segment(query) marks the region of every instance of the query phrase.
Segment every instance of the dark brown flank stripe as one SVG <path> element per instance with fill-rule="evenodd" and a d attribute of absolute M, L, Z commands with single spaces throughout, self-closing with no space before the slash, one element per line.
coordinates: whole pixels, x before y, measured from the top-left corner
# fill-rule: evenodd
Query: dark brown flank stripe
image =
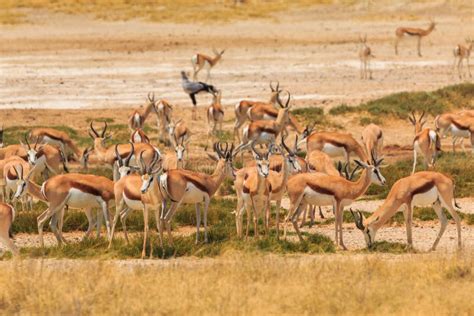
<path fill-rule="evenodd" d="M 413 32 L 406 31 L 406 35 L 407 34 L 411 36 L 419 35 L 417 33 L 413 33 Z"/>
<path fill-rule="evenodd" d="M 259 127 L 258 129 L 261 133 L 263 132 L 272 134 L 276 134 L 276 131 L 272 128 L 268 128 L 262 127 L 264 128 Z"/>
<path fill-rule="evenodd" d="M 465 126 L 454 120 L 452 120 L 452 122 L 458 129 L 463 130 L 469 130 L 469 127 L 467 126 Z"/>
<path fill-rule="evenodd" d="M 15 170 L 15 173 L 13 173 L 11 168 L 10 168 L 7 173 L 7 178 L 10 180 L 16 180 L 17 178 L 17 174 Z"/>
<path fill-rule="evenodd" d="M 127 198 L 131 200 L 139 201 L 141 200 L 141 196 L 140 195 L 136 195 L 135 192 L 131 191 L 126 185 L 124 188 L 124 193 Z"/>
<path fill-rule="evenodd" d="M 101 191 L 91 186 L 84 183 L 73 181 L 71 183 L 71 187 L 79 190 L 85 193 L 88 193 L 92 195 L 98 196 L 102 196 Z"/>
<path fill-rule="evenodd" d="M 425 193 L 432 189 L 435 185 L 434 180 L 433 182 L 432 180 L 425 183 L 419 187 L 412 191 L 412 197 L 417 194 Z"/>
<path fill-rule="evenodd" d="M 331 195 L 335 195 L 334 192 L 333 192 L 330 190 L 317 185 L 316 184 L 308 183 L 307 185 L 313 190 L 321 194 Z"/>
<path fill-rule="evenodd" d="M 347 152 L 346 144 L 344 144 L 334 140 L 326 140 L 325 142 L 329 143 L 337 147 L 343 147 Z"/>
<path fill-rule="evenodd" d="M 266 114 L 275 118 L 277 117 L 278 113 L 270 110 L 268 109 L 264 109 L 264 114 Z"/>
<path fill-rule="evenodd" d="M 207 187 L 200 182 L 196 179 L 186 175 L 184 175 L 182 176 L 186 179 L 185 180 L 192 183 L 200 190 L 207 193 L 209 196 L 210 194 Z"/>
<path fill-rule="evenodd" d="M 248 194 L 250 193 L 250 189 L 246 186 L 244 185 L 243 189 L 243 193 Z"/>
<path fill-rule="evenodd" d="M 377 137 L 377 139 L 378 139 L 382 138 L 383 134 L 381 130 Z"/>
<path fill-rule="evenodd" d="M 61 138 L 59 138 L 47 132 L 45 132 L 44 135 L 45 136 L 49 137 L 55 140 L 63 142 L 62 141 L 64 140 Z"/>

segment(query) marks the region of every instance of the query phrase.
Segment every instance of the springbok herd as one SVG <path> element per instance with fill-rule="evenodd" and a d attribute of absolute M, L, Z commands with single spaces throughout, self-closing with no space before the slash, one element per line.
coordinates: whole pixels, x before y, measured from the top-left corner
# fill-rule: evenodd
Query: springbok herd
<path fill-rule="evenodd" d="M 154 210 L 160 244 L 163 248 L 163 232 L 166 227 L 169 244 L 173 244 L 171 224 L 174 215 L 183 204 L 194 204 L 196 211 L 196 243 L 198 243 L 201 221 L 204 227 L 204 242 L 208 242 L 207 221 L 208 206 L 226 177 L 233 180 L 237 198 L 235 216 L 237 236 L 243 238 L 243 219 L 246 212 L 246 238 L 249 234 L 252 218 L 255 238 L 259 237 L 259 218 L 263 217 L 264 234 L 268 235 L 272 221 L 278 238 L 281 224 L 286 239 L 288 221 L 292 224 L 300 241 L 304 241 L 299 228 L 305 223 L 307 211 L 313 224 L 316 206 L 332 206 L 335 217 L 335 241 L 339 248 L 346 249 L 343 239 L 343 212 L 353 201 L 364 195 L 370 185 L 385 185 L 386 181 L 382 174 L 383 130 L 373 123 L 365 127 L 361 135 L 362 145 L 349 133 L 314 131 L 314 123 L 303 128 L 290 112 L 292 100 L 290 92 L 281 90 L 279 82 L 270 82 L 271 95 L 268 103 L 244 100 L 235 105 L 234 139 L 237 145 L 217 141 L 224 118 L 224 108 L 221 103 L 221 91 L 212 85 L 195 80 L 199 71 L 206 68 L 209 81 L 211 68 L 218 63 L 225 51 L 215 51 L 215 57 L 198 54 L 192 57 L 194 74 L 192 80 L 182 71 L 182 87 L 193 103 L 193 119 L 196 118 L 196 93 L 205 92 L 214 96 L 211 105 L 207 108 L 208 132 L 206 155 L 215 162 L 214 173 L 208 174 L 186 170 L 191 132 L 185 121 L 175 117 L 173 104 L 163 99 L 157 100 L 154 93 L 149 93 L 144 107 L 132 112 L 128 120 L 130 139 L 128 143 L 107 146 L 107 140 L 113 136 L 107 132 L 107 122 L 98 130 L 96 121 L 90 123 L 89 135 L 93 140 L 93 148 L 80 149 L 67 133 L 51 128 L 36 128 L 27 133 L 22 143 L 3 146 L 3 127 L 0 133 L 0 181 L 2 200 L 0 207 L 0 240 L 16 255 L 18 251 L 10 237 L 10 229 L 15 216 L 15 208 L 10 203 L 17 200 L 23 211 L 31 210 L 33 201 L 44 201 L 49 207 L 37 218 L 40 243 L 44 248 L 43 227 L 47 220 L 59 244 L 65 242 L 62 232 L 64 211 L 71 208 L 84 210 L 89 222 L 86 238 L 95 228 L 98 237 L 104 220 L 110 249 L 119 217 L 127 240 L 126 218 L 132 210 L 142 210 L 144 219 L 143 258 L 146 253 L 146 244 L 149 233 L 148 212 Z M 434 169 L 437 155 L 441 147 L 441 139 L 451 133 L 454 152 L 457 139 L 469 138 L 474 149 L 474 110 L 465 110 L 457 113 L 447 113 L 437 116 L 434 121 L 436 129 L 422 128 L 427 120 L 424 113 L 413 113 L 409 120 L 414 126 L 412 174 L 395 182 L 383 204 L 368 219 L 359 211 L 351 211 L 357 228 L 361 230 L 369 247 L 374 243 L 376 233 L 398 210 L 403 210 L 406 223 L 408 246 L 412 246 L 412 227 L 413 207 L 431 205 L 440 219 L 441 228 L 431 249 L 435 249 L 447 226 L 447 220 L 442 209 L 446 209 L 456 222 L 459 248 L 461 245 L 461 224 L 454 195 L 455 185 L 451 177 L 432 171 L 415 172 L 417 156 L 422 155 L 425 169 Z M 113 169 L 113 180 L 93 174 L 70 173 L 68 167 L 69 159 L 79 160 L 86 173 L 90 160 Z M 396 53 L 399 40 L 405 35 L 418 37 L 418 51 L 420 55 L 420 40 L 436 27 L 433 21 L 428 29 L 400 28 L 396 30 Z M 372 55 L 366 36 L 360 38 L 361 78 L 371 77 L 368 61 Z M 158 136 L 156 141 L 170 147 L 164 154 L 144 132 L 145 121 L 152 115 L 156 115 Z M 459 44 L 454 52 L 456 59 L 468 61 L 472 43 L 468 47 Z M 282 222 L 280 218 L 282 198 L 289 197 L 290 207 Z M 333 157 L 344 156 L 345 163 L 334 164 Z M 236 169 L 233 162 L 239 159 L 244 163 L 242 169 Z M 357 156 L 353 170 L 350 165 L 350 154 Z M 301 158 L 297 152 L 305 148 L 306 158 Z M 270 205 L 273 200 L 276 204 L 276 211 L 272 214 Z M 253 159 L 244 159 L 245 152 L 251 152 Z M 110 215 L 108 210 L 115 206 L 115 216 Z M 102 213 L 93 214 L 92 209 L 100 209 Z M 207 149 L 213 141 L 213 152 Z M 358 180 L 352 180 L 359 170 Z"/>

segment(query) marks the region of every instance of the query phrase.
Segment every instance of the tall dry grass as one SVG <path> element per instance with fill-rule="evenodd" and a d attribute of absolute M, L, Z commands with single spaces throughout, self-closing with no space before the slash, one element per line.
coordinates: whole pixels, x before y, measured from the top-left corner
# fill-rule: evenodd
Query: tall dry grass
<path fill-rule="evenodd" d="M 316 314 L 403 314 L 468 315 L 474 313 L 472 295 L 474 288 L 473 253 L 449 256 L 437 254 L 396 256 L 378 255 L 333 255 L 284 257 L 280 256 L 243 255 L 234 252 L 215 259 L 163 261 L 108 261 L 34 260 L 0 262 L 0 309 L 6 314 L 201 314 Z"/>

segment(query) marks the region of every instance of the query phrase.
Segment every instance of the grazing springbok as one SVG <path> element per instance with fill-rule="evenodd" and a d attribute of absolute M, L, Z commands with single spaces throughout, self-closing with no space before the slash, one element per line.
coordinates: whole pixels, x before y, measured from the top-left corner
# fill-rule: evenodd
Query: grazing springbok
<path fill-rule="evenodd" d="M 321 151 L 327 154 L 331 157 L 344 156 L 347 164 L 350 165 L 350 155 L 353 153 L 358 156 L 361 161 L 368 162 L 368 156 L 365 151 L 364 147 L 359 144 L 350 133 L 330 132 L 312 132 L 306 139 L 307 152 L 308 154 L 315 150 Z"/>
<path fill-rule="evenodd" d="M 93 229 L 94 223 L 92 212 L 92 208 L 101 208 L 105 219 L 107 231 L 107 236 L 110 237 L 109 207 L 114 206 L 114 199 L 113 182 L 105 177 L 93 175 L 72 173 L 58 175 L 51 178 L 46 181 L 40 186 L 31 181 L 32 170 L 24 177 L 23 167 L 20 165 L 15 168 L 18 175 L 17 190 L 16 188 L 15 198 L 19 198 L 23 196 L 27 193 L 33 197 L 47 203 L 48 207 L 43 213 L 38 216 L 38 230 L 41 247 L 44 247 L 43 230 L 44 224 L 51 218 L 50 226 L 59 244 L 61 244 L 66 241 L 62 235 L 62 227 L 64 211 L 64 207 L 79 209 L 84 209 L 89 221 L 89 227 L 84 238 L 88 237 Z M 97 237 L 100 237 L 100 229 L 102 221 L 102 216 L 97 213 Z"/>
<path fill-rule="evenodd" d="M 467 120 L 474 119 L 474 111 L 465 110 L 457 113 L 446 113 L 436 116 L 434 121 L 437 133 L 439 133 L 440 137 L 445 138 L 448 133 L 451 133 L 452 139 L 452 144 L 453 152 L 455 152 L 456 141 L 460 138 L 463 151 L 465 151 L 464 142 L 464 138 L 469 138 L 470 134 L 467 127 L 470 124 L 460 123 Z"/>
<path fill-rule="evenodd" d="M 375 57 L 372 53 L 372 52 L 371 48 L 367 45 L 367 33 L 363 36 L 365 37 L 359 36 L 359 53 L 358 51 L 360 62 L 360 79 L 373 79 L 372 76 L 372 72 L 370 66 L 370 60 Z"/>
<path fill-rule="evenodd" d="M 398 45 L 404 36 L 405 35 L 411 36 L 417 38 L 417 50 L 418 56 L 422 57 L 421 52 L 421 40 L 424 36 L 425 37 L 431 33 L 435 28 L 436 23 L 433 21 L 431 21 L 429 27 L 426 29 L 407 27 L 400 27 L 396 29 L 395 33 L 396 37 L 395 42 L 394 48 L 395 46 L 395 54 L 398 55 Z"/>
<path fill-rule="evenodd" d="M 161 193 L 158 187 L 158 177 L 161 172 L 160 158 L 157 153 L 152 162 L 147 166 L 141 155 L 140 160 L 140 170 L 141 176 L 136 174 L 128 175 L 123 177 L 114 184 L 114 191 L 116 207 L 116 211 L 112 225 L 111 236 L 109 244 L 109 248 L 111 247 L 116 225 L 120 216 L 127 244 L 129 241 L 126 225 L 126 219 L 131 211 L 136 210 L 142 210 L 144 219 L 144 238 L 142 252 L 142 258 L 144 258 L 146 253 L 146 243 L 149 232 L 148 215 L 148 211 L 151 207 L 155 208 L 156 221 L 158 231 L 160 228 L 160 221 L 159 210 L 161 206 Z M 153 255 L 150 251 L 150 257 Z M 142 192 L 146 189 L 147 192 Z"/>
<path fill-rule="evenodd" d="M 150 139 L 149 138 L 142 129 L 138 128 L 131 133 L 130 140 L 130 142 L 135 143 L 145 143 L 149 144 L 150 143 Z"/>
<path fill-rule="evenodd" d="M 338 246 L 345 250 L 342 233 L 343 215 L 344 207 L 348 206 L 356 199 L 364 194 L 372 182 L 382 186 L 386 182 L 379 169 L 381 163 L 383 159 L 378 159 L 372 155 L 372 163 L 370 164 L 357 160 L 355 161 L 363 170 L 359 179 L 354 182 L 348 180 L 340 176 L 334 176 L 321 173 L 308 173 L 298 174 L 290 178 L 287 186 L 290 203 L 289 213 L 285 219 L 285 236 L 286 238 L 287 220 L 291 221 L 300 241 L 303 241 L 298 225 L 298 219 L 302 211 L 309 205 L 325 206 L 332 205 L 335 216 L 335 241 Z"/>
<path fill-rule="evenodd" d="M 277 117 L 275 121 L 262 120 L 251 122 L 248 126 L 244 128 L 243 136 L 241 144 L 237 147 L 235 152 L 237 153 L 249 148 L 252 143 L 259 144 L 270 144 L 275 143 L 276 139 L 280 134 L 289 121 L 289 111 L 291 108 L 290 104 L 291 96 L 288 91 L 288 98 L 285 105 L 279 103 L 280 109 Z"/>
<path fill-rule="evenodd" d="M 68 168 L 66 164 L 66 159 L 63 152 L 57 147 L 46 144 L 42 144 L 38 146 L 38 142 L 35 142 L 34 146 L 31 146 L 29 142 L 27 137 L 25 135 L 25 140 L 27 152 L 28 161 L 32 167 L 34 167 L 36 174 L 42 174 L 45 181 L 49 176 L 49 174 L 55 175 L 61 173 L 61 171 L 67 173 L 69 172 Z"/>
<path fill-rule="evenodd" d="M 225 49 L 220 52 L 213 48 L 214 57 L 213 55 L 213 57 L 199 53 L 195 54 L 191 59 L 192 64 L 193 68 L 193 80 L 195 81 L 197 80 L 197 76 L 200 70 L 201 70 L 206 67 L 207 73 L 206 81 L 211 81 L 211 73 L 210 75 L 211 69 L 221 60 L 223 53 L 224 55 Z"/>
<path fill-rule="evenodd" d="M 382 129 L 377 125 L 371 123 L 364 128 L 362 132 L 361 139 L 363 144 L 364 144 L 367 155 L 371 154 L 375 150 L 377 156 L 381 156 L 383 147 L 383 138 L 384 138 Z"/>
<path fill-rule="evenodd" d="M 155 95 L 150 92 L 147 96 L 147 103 L 144 109 L 142 110 L 139 109 L 134 111 L 133 112 L 130 116 L 128 120 L 128 125 L 131 133 L 137 129 L 143 129 L 146 120 L 153 110 L 156 114 L 158 112 L 157 111 L 155 103 Z"/>
<path fill-rule="evenodd" d="M 267 102 L 243 100 L 236 104 L 234 109 L 235 115 L 234 134 L 234 138 L 237 137 L 237 140 L 240 144 L 241 140 L 240 129 L 249 118 L 248 115 L 249 109 L 253 108 L 253 107 L 265 105 L 269 105 L 276 108 L 279 101 L 279 94 L 283 91 L 279 89 L 279 83 L 278 80 L 275 88 L 270 81 L 270 87 L 271 91 L 270 100 Z"/>
<path fill-rule="evenodd" d="M 67 133 L 62 131 L 51 128 L 37 128 L 32 130 L 29 134 L 29 140 L 35 140 L 40 143 L 44 143 L 49 144 L 55 146 L 59 146 L 67 161 L 68 153 L 67 148 L 69 148 L 78 159 L 81 157 L 81 151 Z"/>
<path fill-rule="evenodd" d="M 4 203 L 0 203 L 0 242 L 14 254 L 15 256 L 19 254 L 19 252 L 17 248 L 11 239 L 13 237 L 11 233 L 11 227 L 13 222 L 15 218 L 15 211 L 14 207 L 8 204 Z"/>
<path fill-rule="evenodd" d="M 473 42 L 470 38 L 466 39 L 466 45 L 460 44 L 459 44 L 454 48 L 453 53 L 454 57 L 453 74 L 456 68 L 460 79 L 462 79 L 462 74 L 463 60 L 466 60 L 466 63 L 468 71 L 469 77 L 472 77 L 472 74 L 471 74 L 469 61 L 470 55 L 473 46 Z"/>
<path fill-rule="evenodd" d="M 423 119 L 426 113 L 422 111 L 422 115 L 417 119 L 414 113 L 409 118 L 410 121 L 415 128 L 415 136 L 413 142 L 413 162 L 412 175 L 415 171 L 418 154 L 422 154 L 424 158 L 425 168 L 433 168 L 434 166 L 437 155 L 441 150 L 441 145 L 440 138 L 437 132 L 429 128 L 423 128 L 423 126 L 427 121 Z"/>
<path fill-rule="evenodd" d="M 202 82 L 190 81 L 188 77 L 184 71 L 181 71 L 182 83 L 182 87 L 184 92 L 189 95 L 193 105 L 192 115 L 192 119 L 195 120 L 197 119 L 196 108 L 197 106 L 196 95 L 202 92 L 206 92 L 214 95 L 217 91 L 215 87 L 206 83 Z"/>
<path fill-rule="evenodd" d="M 173 105 L 167 101 L 162 99 L 156 104 L 157 116 L 157 125 L 159 133 L 159 140 L 167 145 L 169 144 L 168 139 L 168 127 L 171 122 L 173 110 Z"/>
<path fill-rule="evenodd" d="M 221 90 L 217 90 L 219 91 L 213 96 L 212 104 L 208 107 L 207 111 L 208 129 L 208 141 L 212 137 L 217 135 L 218 132 L 222 132 L 222 125 L 224 118 L 224 110 L 221 103 Z"/>
<path fill-rule="evenodd" d="M 448 221 L 443 211 L 444 207 L 456 222 L 458 246 L 461 249 L 461 220 L 456 211 L 460 209 L 454 198 L 454 184 L 452 179 L 438 172 L 426 171 L 422 171 L 401 179 L 395 182 L 383 204 L 369 217 L 365 219 L 361 212 L 351 212 L 354 217 L 357 228 L 363 232 L 367 247 L 371 247 L 375 241 L 376 232 L 396 213 L 403 209 L 407 233 L 407 242 L 409 247 L 413 248 L 412 232 L 413 210 L 413 206 L 426 206 L 431 205 L 439 218 L 441 225 L 440 230 L 435 241 L 430 250 L 435 250 L 446 228 Z"/>
<path fill-rule="evenodd" d="M 256 163 L 256 167 L 243 168 L 236 173 L 236 179 L 234 185 L 237 193 L 236 222 L 237 235 L 242 238 L 242 222 L 244 209 L 246 211 L 247 217 L 247 222 L 246 237 L 248 236 L 250 223 L 251 211 L 253 215 L 254 231 L 255 238 L 259 238 L 258 225 L 258 221 L 261 213 L 265 214 L 264 221 L 265 225 L 265 234 L 268 235 L 270 211 L 270 204 L 272 196 L 272 186 L 268 177 L 270 173 L 270 164 L 269 160 L 272 150 L 271 145 L 266 152 L 258 152 L 253 142 L 251 145 L 253 155 Z"/>
<path fill-rule="evenodd" d="M 185 170 L 178 169 L 169 171 L 162 174 L 159 178 L 160 191 L 162 192 L 164 198 L 161 219 L 160 223 L 161 227 L 159 231 L 162 239 L 163 230 L 163 226 L 166 225 L 169 238 L 169 243 L 173 246 L 173 241 L 171 231 L 171 221 L 175 213 L 182 204 L 194 204 L 196 208 L 197 221 L 196 230 L 196 244 L 199 240 L 199 231 L 201 220 L 200 204 L 204 203 L 203 221 L 204 223 L 204 242 L 208 243 L 207 222 L 207 214 L 210 201 L 226 177 L 235 177 L 232 164 L 233 150 L 233 144 L 229 150 L 227 142 L 224 150 L 220 144 L 214 144 L 214 150 L 217 155 L 217 165 L 212 175 Z M 150 186 L 144 182 L 142 189 L 142 194 L 146 193 Z M 170 204 L 169 208 L 166 207 L 168 200 Z"/>
<path fill-rule="evenodd" d="M 89 135 L 94 141 L 94 150 L 98 158 L 101 162 L 110 166 L 113 170 L 113 178 L 116 182 L 119 178 L 118 167 L 116 163 L 116 149 L 119 152 L 121 157 L 124 158 L 128 156 L 133 149 L 133 154 L 131 158 L 131 165 L 137 167 L 138 165 L 137 159 L 142 152 L 146 163 L 150 163 L 155 156 L 155 152 L 159 152 L 159 150 L 151 145 L 146 143 L 137 143 L 132 146 L 128 144 L 120 144 L 116 146 L 105 147 L 105 141 L 111 137 L 111 135 L 106 135 L 107 127 L 107 123 L 104 121 L 104 127 L 100 134 L 93 128 L 93 123 L 91 121 Z"/>

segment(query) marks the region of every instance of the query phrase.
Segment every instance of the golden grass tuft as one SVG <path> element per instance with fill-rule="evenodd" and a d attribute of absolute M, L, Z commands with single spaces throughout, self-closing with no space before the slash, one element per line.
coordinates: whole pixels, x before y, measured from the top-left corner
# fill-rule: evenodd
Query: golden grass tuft
<path fill-rule="evenodd" d="M 449 256 L 438 254 L 397 256 L 381 255 L 302 256 L 286 257 L 270 255 L 249 255 L 233 252 L 217 259 L 161 261 L 127 261 L 111 262 L 103 261 L 37 260 L 9 261 L 0 263 L 0 285 L 1 309 L 4 314 L 244 314 L 408 314 L 474 314 L 474 304 L 471 299 L 474 286 L 473 257 L 472 253 Z"/>

